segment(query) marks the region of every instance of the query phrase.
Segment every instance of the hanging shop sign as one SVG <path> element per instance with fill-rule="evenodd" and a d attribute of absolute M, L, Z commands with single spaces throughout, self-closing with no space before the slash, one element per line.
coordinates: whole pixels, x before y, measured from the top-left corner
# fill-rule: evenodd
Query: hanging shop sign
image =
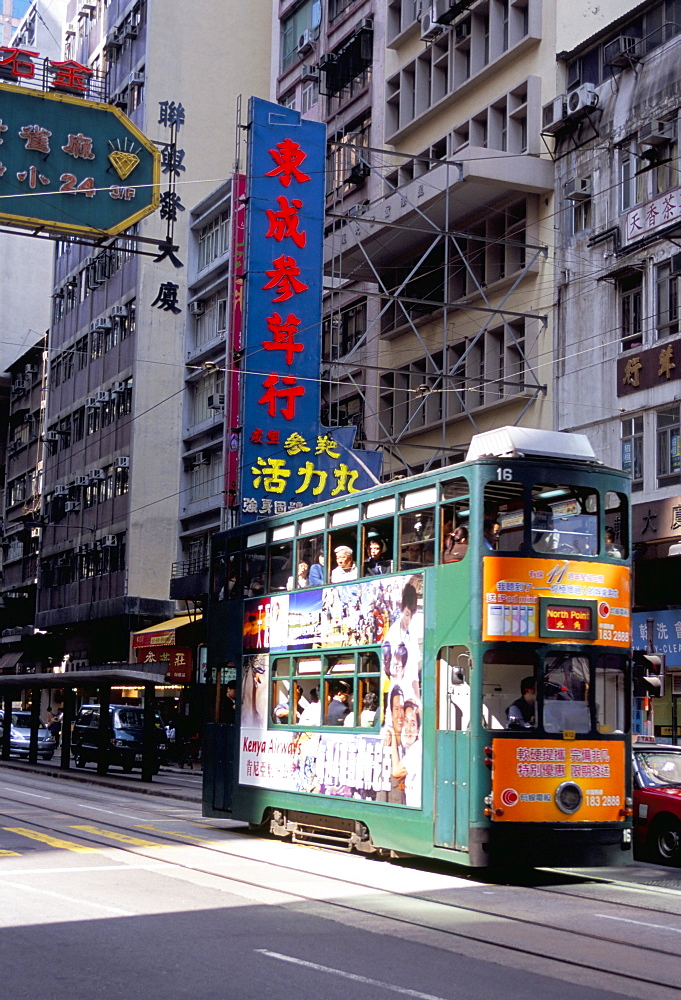
<path fill-rule="evenodd" d="M 249 150 L 245 322 L 240 498 L 241 518 L 250 519 L 298 508 L 317 501 L 347 496 L 378 482 L 381 454 L 352 449 L 356 427 L 326 428 L 320 424 L 321 313 L 326 153 L 326 129 L 324 124 L 303 120 L 298 112 L 252 97 L 249 108 Z"/>

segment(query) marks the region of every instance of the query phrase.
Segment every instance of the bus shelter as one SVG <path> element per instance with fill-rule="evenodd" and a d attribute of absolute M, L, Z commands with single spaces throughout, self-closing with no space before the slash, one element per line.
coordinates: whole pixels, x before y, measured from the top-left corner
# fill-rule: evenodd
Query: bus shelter
<path fill-rule="evenodd" d="M 164 682 L 164 674 L 144 669 L 140 664 L 95 667 L 62 673 L 41 673 L 0 676 L 0 700 L 4 709 L 4 719 L 11 719 L 13 701 L 24 691 L 31 691 L 31 728 L 28 758 L 29 763 L 36 764 L 38 759 L 38 730 L 42 691 L 64 690 L 60 768 L 67 771 L 71 765 L 71 731 L 76 713 L 76 690 L 84 690 L 89 697 L 96 695 L 100 706 L 99 737 L 103 745 L 108 738 L 109 714 L 112 687 L 121 685 L 143 687 L 144 722 L 141 781 L 151 782 L 156 764 L 155 716 L 156 712 L 156 685 Z M 0 745 L 0 760 L 10 760 L 10 725 L 4 725 Z M 101 761 L 98 765 L 98 773 L 105 773 L 106 767 Z"/>

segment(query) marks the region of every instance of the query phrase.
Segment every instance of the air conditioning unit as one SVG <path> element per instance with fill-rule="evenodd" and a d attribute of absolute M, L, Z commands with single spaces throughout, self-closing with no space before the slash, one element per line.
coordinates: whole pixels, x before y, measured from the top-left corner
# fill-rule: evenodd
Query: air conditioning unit
<path fill-rule="evenodd" d="M 191 462 L 194 467 L 204 465 L 210 465 L 210 453 L 207 451 L 200 451 L 191 456 Z"/>
<path fill-rule="evenodd" d="M 129 39 L 134 39 L 138 37 L 139 31 L 139 26 L 132 22 L 124 26 L 123 37 Z"/>
<path fill-rule="evenodd" d="M 95 396 L 89 396 L 91 397 L 86 397 L 85 404 L 86 407 L 92 409 L 97 408 L 98 404 L 97 400 Z"/>
<path fill-rule="evenodd" d="M 74 487 L 84 487 L 89 484 L 89 480 L 87 476 L 84 475 L 74 476 L 73 483 Z"/>
<path fill-rule="evenodd" d="M 589 111 L 598 106 L 598 96 L 595 86 L 590 83 L 586 83 L 571 91 L 567 96 L 567 112 L 569 117 L 574 118 L 578 118 L 585 117 Z"/>
<path fill-rule="evenodd" d="M 313 49 L 314 39 L 312 29 L 306 29 L 298 38 L 297 52 L 299 57 Z"/>
<path fill-rule="evenodd" d="M 116 305 L 112 307 L 110 313 L 111 317 L 127 317 L 128 313 L 128 307 L 124 305 Z"/>
<path fill-rule="evenodd" d="M 107 391 L 98 391 L 95 395 L 95 399 L 98 404 L 102 404 L 108 402 L 110 398 L 110 393 Z"/>
<path fill-rule="evenodd" d="M 30 413 L 25 413 L 24 416 L 23 421 L 26 425 L 31 423 L 33 419 L 33 415 Z"/>
<path fill-rule="evenodd" d="M 105 472 L 101 469 L 91 469 L 87 474 L 88 478 L 90 482 L 101 481 L 105 479 Z"/>
<path fill-rule="evenodd" d="M 59 436 L 58 432 L 54 431 L 47 431 L 44 435 L 43 440 L 47 443 L 55 443 L 59 441 Z"/>
<path fill-rule="evenodd" d="M 115 382 L 111 390 L 111 395 L 120 395 L 124 394 L 125 390 L 125 382 Z"/>
<path fill-rule="evenodd" d="M 564 127 L 567 113 L 566 104 L 566 95 L 562 94 L 557 96 L 551 101 L 544 105 L 542 111 L 542 132 L 551 134 L 559 131 Z"/>
<path fill-rule="evenodd" d="M 69 486 L 62 484 L 56 484 L 54 487 L 53 492 L 55 496 L 68 496 L 69 492 Z"/>
<path fill-rule="evenodd" d="M 436 38 L 443 33 L 444 29 L 442 25 L 438 24 L 433 15 L 433 9 L 430 8 L 423 13 L 420 21 L 421 29 L 420 37 L 422 41 L 430 41 Z"/>
<path fill-rule="evenodd" d="M 434 0 L 433 7 L 433 13 L 436 20 L 441 24 L 448 25 L 458 16 L 469 9 L 472 6 L 473 0 Z"/>
<path fill-rule="evenodd" d="M 76 552 L 78 555 L 86 555 L 89 551 L 89 545 L 85 544 L 77 545 Z"/>
<path fill-rule="evenodd" d="M 224 408 L 225 402 L 225 394 L 210 394 L 207 398 L 207 405 L 209 409 L 219 410 Z"/>
<path fill-rule="evenodd" d="M 64 508 L 66 513 L 76 512 L 80 510 L 80 504 L 76 502 L 70 501 L 65 503 L 65 507 Z"/>
<path fill-rule="evenodd" d="M 37 372 L 37 368 L 30 365 L 26 365 L 24 372 L 26 376 L 32 378 L 36 376 Z"/>
<path fill-rule="evenodd" d="M 355 163 L 345 179 L 347 183 L 351 183 L 357 186 L 362 185 L 371 173 L 371 169 L 369 165 L 362 161 Z"/>
<path fill-rule="evenodd" d="M 23 378 L 17 378 L 12 384 L 11 388 L 13 392 L 21 393 L 25 391 L 26 385 Z"/>
<path fill-rule="evenodd" d="M 204 314 L 205 309 L 204 302 L 200 300 L 196 300 L 189 304 L 189 311 L 190 315 L 196 316 Z"/>
<path fill-rule="evenodd" d="M 641 43 L 640 39 L 630 36 L 621 35 L 617 37 L 611 42 L 604 46 L 603 53 L 604 64 L 613 67 L 625 67 L 629 66 L 640 58 L 640 47 Z"/>
<path fill-rule="evenodd" d="M 116 458 L 114 464 L 116 468 L 121 469 L 125 469 L 129 468 L 130 462 L 129 457 L 125 456 L 120 457 Z"/>
<path fill-rule="evenodd" d="M 128 83 L 131 86 L 140 86 L 144 84 L 145 78 L 143 73 L 132 73 L 129 78 Z"/>
<path fill-rule="evenodd" d="M 40 538 L 41 534 L 41 528 L 39 527 L 33 527 L 30 531 L 30 537 L 33 538 Z"/>
<path fill-rule="evenodd" d="M 301 78 L 302 82 L 317 82 L 319 79 L 319 71 L 317 66 L 309 64 L 304 64 L 302 68 Z"/>
<path fill-rule="evenodd" d="M 567 182 L 565 190 L 565 198 L 572 201 L 585 201 L 590 199 L 592 195 L 592 185 L 590 179 L 585 177 L 576 177 Z"/>
<path fill-rule="evenodd" d="M 651 147 L 665 145 L 675 138 L 675 122 L 668 121 L 653 120 L 644 124 L 639 131 L 638 136 L 639 144 Z"/>
<path fill-rule="evenodd" d="M 455 27 L 455 37 L 456 41 L 461 41 L 470 37 L 471 31 L 471 23 L 470 18 L 459 23 Z"/>
<path fill-rule="evenodd" d="M 95 332 L 99 330 L 110 329 L 112 325 L 111 319 L 107 317 L 97 319 L 90 324 L 90 332 Z"/>
<path fill-rule="evenodd" d="M 105 535 L 102 540 L 103 547 L 116 547 L 117 543 L 117 539 L 115 535 Z"/>
<path fill-rule="evenodd" d="M 112 30 L 107 37 L 106 42 L 107 47 L 119 49 L 122 47 L 122 38 L 120 30 Z"/>
<path fill-rule="evenodd" d="M 65 30 L 65 34 L 66 38 L 70 38 L 76 36 L 76 27 L 74 23 L 67 23 Z"/>

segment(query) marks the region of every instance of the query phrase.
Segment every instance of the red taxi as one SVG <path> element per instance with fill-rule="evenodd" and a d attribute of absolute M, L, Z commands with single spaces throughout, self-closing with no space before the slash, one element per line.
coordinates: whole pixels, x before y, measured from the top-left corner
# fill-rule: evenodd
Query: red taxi
<path fill-rule="evenodd" d="M 665 865 L 681 866 L 681 746 L 668 746 L 651 743 L 634 744 L 634 855 L 637 859 Z"/>

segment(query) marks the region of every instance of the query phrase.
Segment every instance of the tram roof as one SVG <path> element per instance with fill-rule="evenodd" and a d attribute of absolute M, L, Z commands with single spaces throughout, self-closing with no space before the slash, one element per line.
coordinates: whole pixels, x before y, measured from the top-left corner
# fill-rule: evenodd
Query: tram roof
<path fill-rule="evenodd" d="M 507 426 L 480 433 L 472 437 L 466 458 L 467 462 L 489 457 L 502 458 L 539 457 L 574 460 L 600 464 L 586 435 L 581 434 L 512 426 Z"/>

